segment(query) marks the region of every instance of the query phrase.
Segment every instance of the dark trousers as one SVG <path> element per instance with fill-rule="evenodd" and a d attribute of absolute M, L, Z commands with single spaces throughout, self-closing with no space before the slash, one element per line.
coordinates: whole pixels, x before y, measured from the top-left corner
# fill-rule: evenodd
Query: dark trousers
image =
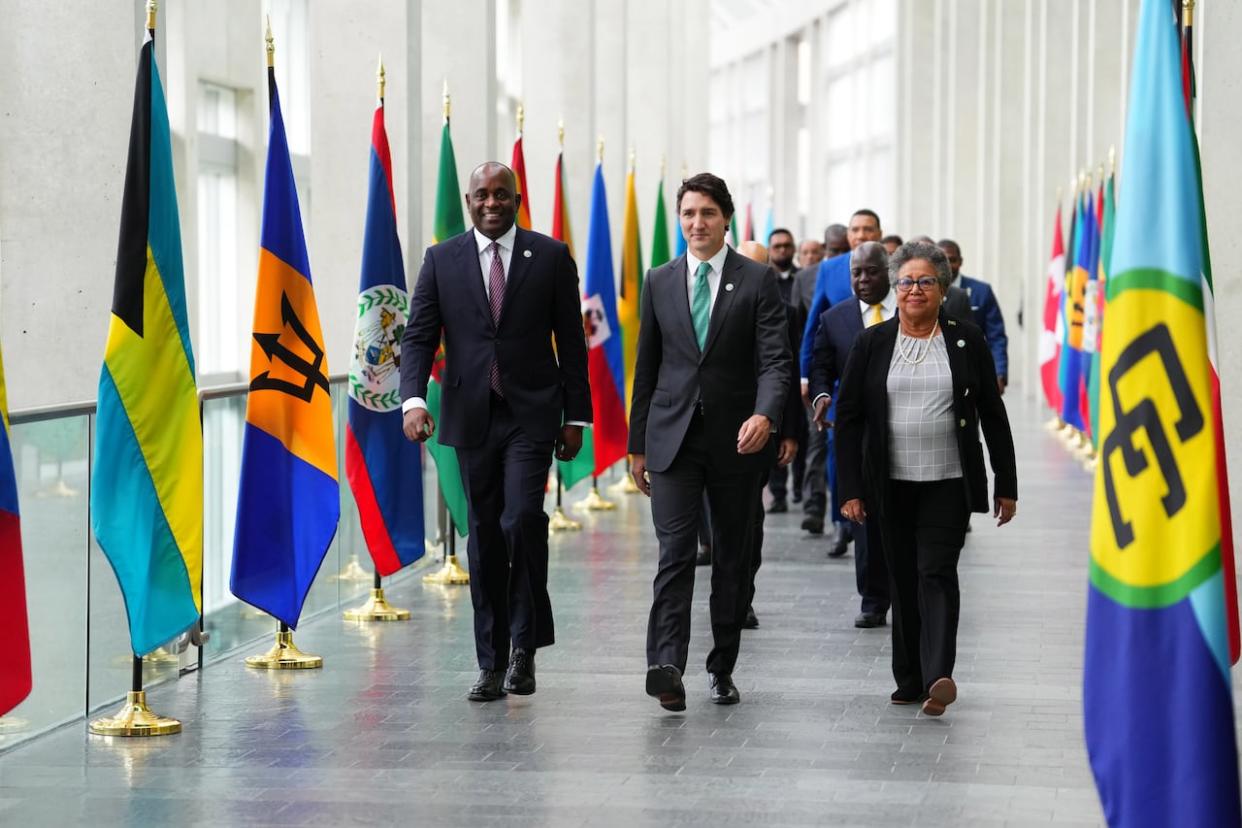
<path fill-rule="evenodd" d="M 725 449 L 707 441 L 701 417 L 694 416 L 677 456 L 667 471 L 650 472 L 652 517 L 660 549 L 647 634 L 648 665 L 673 665 L 684 673 L 688 659 L 696 555 L 703 510 L 704 490 L 711 510 L 712 552 L 710 612 L 714 645 L 707 658 L 708 672 L 731 673 L 735 666 L 750 593 L 751 524 L 760 488 L 760 472 L 741 472 L 722 466 L 720 459 Z"/>
<path fill-rule="evenodd" d="M 861 598 L 861 612 L 871 615 L 884 616 L 890 607 L 889 571 L 885 559 L 882 535 L 878 521 L 873 517 L 862 525 L 853 525 L 854 553 L 857 590 Z"/>
<path fill-rule="evenodd" d="M 890 485 L 889 507 L 880 522 L 889 571 L 892 603 L 893 672 L 899 692 L 916 695 L 926 690 L 937 679 L 953 675 L 960 604 L 957 564 L 964 541 L 968 509 L 962 478 L 931 482 L 893 481 Z"/>
<path fill-rule="evenodd" d="M 810 516 L 824 517 L 826 508 L 826 467 L 827 433 L 819 431 L 810 420 L 811 412 L 807 412 L 808 425 L 803 480 L 803 512 Z"/>
<path fill-rule="evenodd" d="M 764 524 L 766 513 L 763 502 L 762 493 L 763 486 L 770 483 L 766 472 L 760 480 L 760 487 L 758 495 L 755 500 L 755 509 L 752 521 L 752 547 L 751 551 L 749 589 L 747 607 L 752 607 L 756 589 L 755 584 L 757 573 L 762 564 L 762 549 L 764 537 Z M 778 467 L 783 472 L 785 467 Z"/>
<path fill-rule="evenodd" d="M 548 518 L 543 509 L 544 490 L 552 458 L 553 443 L 533 440 L 517 425 L 507 404 L 493 395 L 488 433 L 482 446 L 456 449 L 469 508 L 469 536 L 467 546 L 477 659 L 481 669 L 504 669 L 509 661 L 510 647 L 533 649 L 554 644 L 555 636 L 548 587 Z"/>
<path fill-rule="evenodd" d="M 769 472 L 769 478 L 766 485 L 774 500 L 786 500 L 791 486 L 794 500 L 798 500 L 803 490 L 803 476 L 805 472 L 807 443 L 807 420 L 801 417 L 796 425 L 794 437 L 798 442 L 798 450 L 791 464 L 784 466 L 774 463 Z"/>

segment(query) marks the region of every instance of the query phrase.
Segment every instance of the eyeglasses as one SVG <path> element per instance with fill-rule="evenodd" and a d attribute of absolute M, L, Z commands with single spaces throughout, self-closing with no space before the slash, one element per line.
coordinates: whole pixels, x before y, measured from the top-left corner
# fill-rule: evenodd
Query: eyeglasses
<path fill-rule="evenodd" d="M 924 276 L 916 280 L 908 277 L 898 279 L 895 284 L 896 290 L 901 293 L 908 293 L 917 284 L 921 291 L 929 291 L 939 285 L 938 278 L 931 276 Z"/>

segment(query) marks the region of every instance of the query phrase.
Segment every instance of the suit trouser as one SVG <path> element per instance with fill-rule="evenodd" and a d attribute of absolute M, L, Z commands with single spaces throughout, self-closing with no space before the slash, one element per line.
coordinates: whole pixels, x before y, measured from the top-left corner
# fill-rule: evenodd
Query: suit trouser
<path fill-rule="evenodd" d="M 787 500 L 791 481 L 795 500 L 799 497 L 803 489 L 803 477 L 805 470 L 805 459 L 807 444 L 807 428 L 805 418 L 800 418 L 795 427 L 794 437 L 798 442 L 798 449 L 794 459 L 789 466 L 782 466 L 778 463 L 774 463 L 769 472 L 769 481 L 765 484 L 775 500 Z"/>
<path fill-rule="evenodd" d="M 766 471 L 760 479 L 759 494 L 756 501 L 752 527 L 752 548 L 750 566 L 750 585 L 747 603 L 748 608 L 752 607 L 756 589 L 755 582 L 758 571 L 762 564 L 762 551 L 764 536 L 764 523 L 766 515 L 763 503 L 762 492 L 762 486 L 769 484 Z"/>
<path fill-rule="evenodd" d="M 857 590 L 861 598 L 861 611 L 866 614 L 881 616 L 886 614 L 890 605 L 889 571 L 884 556 L 884 545 L 878 520 L 873 517 L 862 525 L 853 525 L 854 555 Z"/>
<path fill-rule="evenodd" d="M 695 414 L 676 458 L 666 471 L 650 472 L 652 517 L 660 549 L 647 634 L 648 665 L 674 665 L 684 673 L 688 658 L 697 542 L 702 518 L 704 489 L 712 512 L 713 553 L 712 557 L 710 611 L 714 645 L 707 658 L 708 672 L 732 673 L 736 661 L 751 588 L 750 567 L 754 506 L 760 495 L 761 472 L 741 472 L 721 467 L 721 453 L 734 448 L 711 445 L 706 437 L 701 415 Z"/>
<path fill-rule="evenodd" d="M 962 478 L 930 482 L 892 481 L 886 513 L 879 520 L 890 574 L 892 605 L 893 674 L 899 691 L 916 696 L 941 677 L 951 677 L 955 661 L 960 604 L 957 564 L 965 538 L 965 525 L 969 514 Z"/>
<path fill-rule="evenodd" d="M 508 664 L 510 647 L 529 649 L 549 646 L 556 640 L 548 588 L 548 518 L 543 508 L 545 486 L 552 459 L 553 442 L 532 440 L 516 423 L 508 404 L 493 395 L 487 437 L 479 447 L 456 449 L 469 508 L 470 533 L 467 545 L 477 659 L 481 669 L 502 669 Z"/>
<path fill-rule="evenodd" d="M 803 512 L 811 516 L 824 517 L 826 508 L 826 466 L 827 434 L 818 430 L 815 424 L 811 421 L 812 414 L 809 410 L 807 414 L 808 424 L 803 482 Z"/>

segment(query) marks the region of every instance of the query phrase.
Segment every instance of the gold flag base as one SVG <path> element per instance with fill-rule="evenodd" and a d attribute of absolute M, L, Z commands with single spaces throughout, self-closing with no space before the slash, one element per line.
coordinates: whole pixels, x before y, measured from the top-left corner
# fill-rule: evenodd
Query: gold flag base
<path fill-rule="evenodd" d="M 470 580 L 468 572 L 461 567 L 455 554 L 448 556 L 442 568 L 436 572 L 427 574 L 423 578 L 423 582 L 428 584 L 455 585 L 468 584 Z"/>
<path fill-rule="evenodd" d="M 304 653 L 297 648 L 292 639 L 292 632 L 282 631 L 277 633 L 276 644 L 266 653 L 245 658 L 245 662 L 248 667 L 259 669 L 314 669 L 323 667 L 323 657 Z"/>
<path fill-rule="evenodd" d="M 583 528 L 581 523 L 567 516 L 562 507 L 557 506 L 554 510 L 549 520 L 549 530 L 555 532 L 579 531 Z"/>
<path fill-rule="evenodd" d="M 353 554 L 347 563 L 339 573 L 332 578 L 332 580 L 350 582 L 372 582 L 374 576 L 362 567 L 356 554 Z"/>
<path fill-rule="evenodd" d="M 609 493 L 626 495 L 633 494 L 639 494 L 641 491 L 634 481 L 632 475 L 626 472 L 621 479 L 607 487 Z"/>
<path fill-rule="evenodd" d="M 22 732 L 29 728 L 29 722 L 22 718 L 10 716 L 0 716 L 0 736 L 7 734 Z"/>
<path fill-rule="evenodd" d="M 43 488 L 36 492 L 35 496 L 39 498 L 49 498 L 53 497 L 62 498 L 70 498 L 78 496 L 80 492 L 67 484 L 63 478 L 59 478 L 55 483 Z"/>
<path fill-rule="evenodd" d="M 1065 422 L 1058 416 L 1053 416 L 1044 424 L 1044 428 L 1051 432 L 1058 432 L 1066 426 Z"/>
<path fill-rule="evenodd" d="M 147 705 L 145 691 L 128 691 L 125 703 L 114 716 L 101 718 L 91 722 L 88 728 L 92 734 L 104 736 L 137 737 L 158 736 L 179 733 L 182 729 L 182 723 L 175 719 L 158 715 L 152 712 Z"/>
<path fill-rule="evenodd" d="M 609 511 L 617 509 L 616 503 L 605 499 L 598 491 L 599 490 L 592 488 L 586 497 L 574 504 L 574 508 L 583 509 L 591 511 Z"/>
<path fill-rule="evenodd" d="M 408 620 L 411 616 L 411 612 L 406 609 L 394 608 L 387 602 L 382 588 L 373 588 L 369 599 L 361 606 L 347 610 L 343 614 L 344 620 L 361 622 L 372 621 L 399 621 Z"/>

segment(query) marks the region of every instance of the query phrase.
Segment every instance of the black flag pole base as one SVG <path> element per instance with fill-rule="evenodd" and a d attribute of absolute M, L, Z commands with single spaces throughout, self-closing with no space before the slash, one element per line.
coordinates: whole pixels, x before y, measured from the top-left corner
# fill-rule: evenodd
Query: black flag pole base
<path fill-rule="evenodd" d="M 357 554 L 351 554 L 347 563 L 340 572 L 332 577 L 332 580 L 359 583 L 368 582 L 372 580 L 372 573 L 363 568 L 360 562 Z"/>
<path fill-rule="evenodd" d="M 274 646 L 264 654 L 246 657 L 245 662 L 248 667 L 259 669 L 281 670 L 288 669 L 311 669 L 322 668 L 323 660 L 321 656 L 307 654 L 303 652 L 294 644 L 291 631 L 282 623 L 278 632 Z"/>
<path fill-rule="evenodd" d="M 410 610 L 394 608 L 386 601 L 380 575 L 376 573 L 369 599 L 361 606 L 347 610 L 343 614 L 343 618 L 348 621 L 367 622 L 375 621 L 379 622 L 408 620 L 411 616 Z"/>
<path fill-rule="evenodd" d="M 89 724 L 89 731 L 95 735 L 111 737 L 143 737 L 167 735 L 181 732 L 182 726 L 180 721 L 169 717 L 161 716 L 151 711 L 147 704 L 145 691 L 143 687 L 143 659 L 135 655 L 132 659 L 133 669 L 132 689 L 127 693 L 125 702 L 115 715 L 94 720 Z"/>
<path fill-rule="evenodd" d="M 450 554 L 446 558 L 442 567 L 437 571 L 423 576 L 423 582 L 427 584 L 452 585 L 460 585 L 469 584 L 470 579 L 467 571 L 461 567 L 455 554 Z"/>
<path fill-rule="evenodd" d="M 556 532 L 581 531 L 582 527 L 581 523 L 571 518 L 567 515 L 562 507 L 558 505 L 555 508 L 549 520 L 549 531 Z"/>

